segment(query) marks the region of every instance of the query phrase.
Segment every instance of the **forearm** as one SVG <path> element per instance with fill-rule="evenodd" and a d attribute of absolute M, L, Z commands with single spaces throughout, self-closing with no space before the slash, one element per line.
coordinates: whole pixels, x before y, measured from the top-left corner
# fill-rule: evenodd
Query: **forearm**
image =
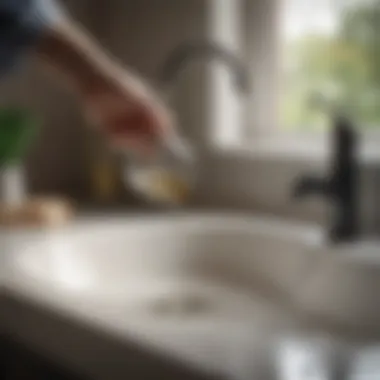
<path fill-rule="evenodd" d="M 71 83 L 73 87 L 84 95 L 96 92 L 105 92 L 106 87 L 117 87 L 121 80 L 124 96 L 136 98 L 136 96 L 151 97 L 152 93 L 148 86 L 136 75 L 129 70 L 126 70 L 107 54 L 88 33 L 72 20 L 59 6 L 59 1 L 51 0 L 0 0 L 0 74 L 4 73 L 16 64 L 20 56 L 27 51 L 35 51 L 42 58 L 66 76 L 66 81 Z"/>
<path fill-rule="evenodd" d="M 76 88 L 81 91 L 87 91 L 96 86 L 99 79 L 105 71 L 110 72 L 115 69 L 111 59 L 98 47 L 89 35 L 72 21 L 67 18 L 63 18 L 53 25 L 46 31 L 37 47 L 37 51 L 38 55 L 67 77 Z"/>
<path fill-rule="evenodd" d="M 73 21 L 66 17 L 63 17 L 46 31 L 37 48 L 37 52 L 39 56 L 48 62 L 66 76 L 71 82 L 75 89 L 84 94 L 94 93 L 98 90 L 102 91 L 108 82 L 110 86 L 114 85 L 114 81 L 120 80 L 121 78 L 127 82 L 126 90 L 130 92 L 131 96 L 135 96 L 139 93 L 144 94 L 147 89 L 140 78 L 131 72 L 127 72 L 112 58 L 107 53 L 95 40 L 90 34 Z"/>

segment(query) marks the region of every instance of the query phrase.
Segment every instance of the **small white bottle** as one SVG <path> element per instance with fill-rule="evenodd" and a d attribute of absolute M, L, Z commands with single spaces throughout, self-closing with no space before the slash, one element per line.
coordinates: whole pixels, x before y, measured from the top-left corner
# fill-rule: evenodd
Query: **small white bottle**
<path fill-rule="evenodd" d="M 2 200 L 7 206 L 11 207 L 15 206 L 19 206 L 25 201 L 27 193 L 25 174 L 24 168 L 22 164 L 18 163 L 14 164 L 13 163 L 4 165 L 4 168 L 0 169 L 1 195 Z"/>

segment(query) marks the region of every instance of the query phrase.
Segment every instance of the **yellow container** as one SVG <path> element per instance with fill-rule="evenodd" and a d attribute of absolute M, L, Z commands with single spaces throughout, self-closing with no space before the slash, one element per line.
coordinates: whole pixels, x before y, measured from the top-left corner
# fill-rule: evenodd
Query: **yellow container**
<path fill-rule="evenodd" d="M 103 203 L 109 203 L 117 200 L 117 191 L 118 185 L 116 169 L 116 164 L 109 158 L 104 158 L 95 164 L 93 170 L 93 196 L 95 201 Z"/>

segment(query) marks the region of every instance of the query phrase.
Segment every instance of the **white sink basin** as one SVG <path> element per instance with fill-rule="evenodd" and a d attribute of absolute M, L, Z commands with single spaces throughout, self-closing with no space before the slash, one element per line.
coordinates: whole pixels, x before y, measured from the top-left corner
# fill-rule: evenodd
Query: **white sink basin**
<path fill-rule="evenodd" d="M 380 263 L 377 243 L 372 247 L 360 245 L 330 247 L 322 243 L 320 232 L 316 229 L 269 219 L 226 215 L 196 215 L 88 220 L 79 222 L 67 229 L 46 234 L 36 233 L 7 235 L 7 249 L 9 253 L 5 281 L 13 295 L 26 295 L 48 307 L 81 319 L 125 339 L 153 349 L 191 365 L 235 378 L 263 378 L 269 362 L 273 363 L 273 348 L 282 334 L 310 327 L 324 328 L 312 324 L 326 318 L 353 328 L 369 327 L 376 337 L 380 330 L 380 310 L 375 289 L 380 286 Z M 87 353 L 91 352 L 93 343 L 83 346 L 83 336 L 77 337 L 78 329 L 66 338 L 67 330 L 49 329 L 49 334 L 55 334 L 51 341 L 42 333 L 40 342 L 49 352 L 55 350 L 76 363 L 78 355 L 75 347 L 81 345 L 91 374 L 101 372 L 96 359 L 88 360 Z M 37 340 L 35 325 L 26 321 L 17 311 L 7 315 L 6 325 Z M 68 350 L 58 342 L 74 342 L 75 349 Z M 125 362 L 125 351 L 119 353 L 121 362 Z M 114 354 L 110 354 L 108 362 L 114 364 Z M 309 324 L 305 317 L 318 317 Z M 147 366 L 145 357 L 142 366 Z"/>
<path fill-rule="evenodd" d="M 377 244 L 373 247 L 358 245 L 330 247 L 322 243 L 320 232 L 316 229 L 269 219 L 226 215 L 195 215 L 89 220 L 80 222 L 67 229 L 48 234 L 31 233 L 8 239 L 9 256 L 7 272 L 10 284 L 23 284 L 13 289 L 24 291 L 33 287 L 32 295 L 51 295 L 49 306 L 77 312 L 89 321 L 99 318 L 103 326 L 119 334 L 131 334 L 148 345 L 165 349 L 168 354 L 218 370 L 225 364 L 228 371 L 237 364 L 239 372 L 244 365 L 255 374 L 261 369 L 260 363 L 268 359 L 264 345 L 287 331 L 310 326 L 304 318 L 314 317 L 311 324 L 326 319 L 357 329 L 362 326 L 370 328 L 375 335 L 380 331 L 380 309 L 374 289 L 380 286 L 380 263 Z M 262 378 L 259 374 L 248 378 Z M 236 359 L 243 357 L 244 363 Z"/>
<path fill-rule="evenodd" d="M 11 261 L 12 268 L 9 272 L 18 274 L 43 288 L 54 289 L 55 293 L 82 301 L 108 304 L 107 308 L 118 307 L 157 317 L 175 318 L 186 315 L 195 318 L 217 317 L 252 318 L 263 303 L 262 299 L 303 313 L 320 321 L 324 320 L 354 328 L 367 327 L 374 333 L 380 331 L 380 310 L 378 306 L 376 289 L 380 286 L 380 260 L 378 243 L 371 247 L 362 244 L 333 247 L 321 243 L 321 236 L 317 229 L 298 225 L 293 225 L 270 219 L 224 215 L 196 215 L 107 219 L 83 222 L 67 230 L 47 235 L 29 237 L 19 240 Z"/>
<path fill-rule="evenodd" d="M 25 245 L 15 257 L 13 264 L 16 270 L 40 283 L 79 298 L 110 302 L 138 298 L 161 297 L 180 288 L 190 304 L 198 304 L 199 308 L 207 309 L 205 300 L 201 299 L 199 287 L 207 289 L 218 284 L 223 288 L 233 289 L 237 287 L 251 291 L 258 286 L 264 286 L 264 290 L 285 298 L 291 296 L 296 288 L 304 281 L 304 271 L 312 257 L 304 251 L 318 239 L 317 235 L 300 227 L 288 226 L 284 224 L 251 218 L 227 217 L 180 216 L 152 219 L 101 221 L 38 239 L 32 244 Z"/>
<path fill-rule="evenodd" d="M 305 272 L 310 266 L 312 247 L 319 242 L 319 234 L 300 226 L 294 226 L 270 220 L 248 217 L 192 215 L 150 218 L 89 221 L 78 224 L 69 229 L 44 236 L 26 236 L 13 245 L 9 273 L 14 275 L 14 283 L 21 279 L 15 293 L 28 292 L 49 307 L 77 316 L 126 338 L 166 352 L 170 357 L 186 359 L 188 363 L 226 374 L 249 371 L 249 378 L 263 378 L 259 373 L 265 369 L 264 360 L 269 360 L 266 349 L 281 331 L 297 328 L 300 321 L 288 306 L 293 296 L 304 282 Z"/>

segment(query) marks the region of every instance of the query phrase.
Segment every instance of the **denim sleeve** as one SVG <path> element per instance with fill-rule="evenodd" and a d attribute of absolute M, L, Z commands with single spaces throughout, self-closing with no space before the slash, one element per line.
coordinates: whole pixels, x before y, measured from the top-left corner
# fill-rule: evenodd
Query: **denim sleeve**
<path fill-rule="evenodd" d="M 0 0 L 0 77 L 8 70 L 17 63 L 19 57 L 30 47 L 37 42 L 39 38 L 50 24 L 55 23 L 61 15 L 61 10 L 53 0 Z"/>

